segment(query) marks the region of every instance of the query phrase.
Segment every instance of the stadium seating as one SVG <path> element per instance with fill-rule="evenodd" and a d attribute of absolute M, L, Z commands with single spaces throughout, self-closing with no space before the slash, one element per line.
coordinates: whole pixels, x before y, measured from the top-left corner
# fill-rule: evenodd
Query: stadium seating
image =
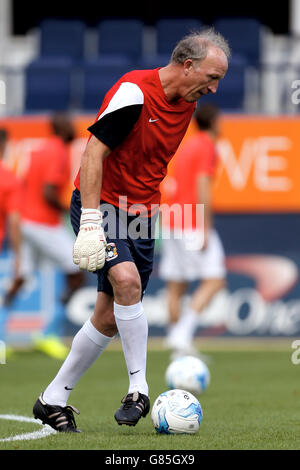
<path fill-rule="evenodd" d="M 96 29 L 98 40 L 98 53 L 92 60 L 85 57 L 85 41 L 86 27 L 81 21 L 45 20 L 41 25 L 40 58 L 31 63 L 25 70 L 25 107 L 28 112 L 69 109 L 92 111 L 98 110 L 104 96 L 113 83 L 129 70 L 162 67 L 168 63 L 173 49 L 179 39 L 191 31 L 199 30 L 203 25 L 200 20 L 193 18 L 163 18 L 157 22 L 154 29 L 156 40 L 151 54 L 143 55 L 143 44 L 145 29 L 143 22 L 137 19 L 103 19 Z M 213 101 L 225 110 L 243 110 L 245 90 L 245 68 L 249 65 L 257 64 L 259 57 L 260 35 L 260 24 L 255 20 L 242 18 L 238 20 L 225 18 L 215 22 L 215 28 L 227 38 L 233 51 L 233 55 L 227 75 L 220 83 L 218 94 L 202 99 Z"/>
<path fill-rule="evenodd" d="M 57 111 L 69 109 L 71 104 L 71 76 L 72 72 L 71 61 L 64 58 L 48 58 L 46 59 L 39 59 L 29 64 L 25 71 L 25 106 L 27 111 Z"/>
<path fill-rule="evenodd" d="M 158 54 L 156 55 L 151 55 L 142 57 L 138 62 L 137 60 L 136 67 L 138 69 L 152 69 L 160 67 L 163 67 L 169 63 L 170 59 L 170 54 Z"/>
<path fill-rule="evenodd" d="M 40 30 L 41 35 L 40 42 L 40 57 L 68 57 L 69 59 L 78 60 L 84 58 L 85 25 L 81 21 L 73 20 L 61 20 L 49 19 L 41 23 Z"/>
<path fill-rule="evenodd" d="M 83 90 L 81 104 L 82 109 L 88 111 L 97 111 L 99 108 L 106 93 L 117 80 L 128 71 L 132 70 L 132 63 L 124 56 L 109 56 L 107 57 L 99 57 L 98 59 L 87 61 L 83 64 Z"/>
<path fill-rule="evenodd" d="M 181 38 L 187 34 L 192 31 L 199 30 L 203 25 L 201 21 L 193 18 L 165 18 L 160 20 L 156 24 L 157 54 L 168 54 L 170 55 L 176 44 Z"/>
<path fill-rule="evenodd" d="M 234 54 L 244 56 L 250 65 L 255 66 L 259 64 L 260 56 L 260 46 L 261 24 L 256 19 L 248 18 L 221 18 L 223 19 L 216 20 L 214 24 L 215 29 L 223 35 L 227 39 Z"/>
<path fill-rule="evenodd" d="M 144 25 L 142 21 L 134 19 L 107 19 L 100 22 L 98 26 L 98 51 L 100 56 L 115 54 L 117 55 L 122 54 L 127 56 L 132 59 L 135 59 L 141 56 L 143 51 L 143 41 Z"/>

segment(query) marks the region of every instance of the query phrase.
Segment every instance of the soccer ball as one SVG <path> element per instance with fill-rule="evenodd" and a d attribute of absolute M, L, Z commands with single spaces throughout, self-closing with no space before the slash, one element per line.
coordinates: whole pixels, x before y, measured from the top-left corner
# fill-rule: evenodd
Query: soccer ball
<path fill-rule="evenodd" d="M 178 358 L 172 362 L 168 367 L 165 374 L 165 379 L 167 384 L 170 389 L 174 389 L 176 388 L 183 389 L 195 394 L 201 394 L 206 389 L 210 382 L 210 373 L 208 368 L 204 362 L 197 357 L 189 356 L 184 356 Z"/>
<path fill-rule="evenodd" d="M 193 434 L 197 432 L 200 426 L 202 419 L 202 408 L 197 398 L 187 391 L 184 390 L 174 389 L 165 392 L 159 395 L 155 401 L 152 408 L 151 416 L 153 424 L 157 432 L 161 434 Z"/>

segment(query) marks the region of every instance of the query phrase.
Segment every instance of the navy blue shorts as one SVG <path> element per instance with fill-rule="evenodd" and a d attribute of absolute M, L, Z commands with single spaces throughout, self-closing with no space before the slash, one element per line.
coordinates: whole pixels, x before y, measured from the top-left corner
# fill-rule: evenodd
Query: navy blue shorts
<path fill-rule="evenodd" d="M 104 267 L 96 272 L 98 280 L 98 290 L 113 296 L 113 289 L 107 277 L 108 270 L 113 266 L 121 262 L 130 261 L 135 263 L 141 278 L 142 297 L 146 289 L 153 267 L 154 249 L 155 241 L 153 235 L 153 229 L 155 222 L 154 218 L 139 219 L 139 224 L 136 216 L 130 216 L 116 207 L 102 201 L 100 205 L 103 216 L 103 226 L 106 238 L 107 245 L 106 252 L 106 261 Z M 76 236 L 80 228 L 81 205 L 81 198 L 79 190 L 75 189 L 72 194 L 70 212 L 71 223 Z M 137 228 L 136 232 L 142 235 L 138 238 L 129 234 L 133 232 L 132 227 Z M 112 214 L 115 218 L 112 224 Z"/>

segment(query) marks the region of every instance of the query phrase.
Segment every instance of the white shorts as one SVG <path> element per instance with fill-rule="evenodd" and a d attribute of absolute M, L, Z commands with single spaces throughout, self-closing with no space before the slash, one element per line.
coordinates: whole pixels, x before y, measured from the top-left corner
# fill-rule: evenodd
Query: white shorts
<path fill-rule="evenodd" d="M 78 272 L 79 268 L 73 262 L 73 249 L 74 239 L 68 229 L 64 225 L 50 226 L 29 221 L 23 221 L 21 226 L 23 239 L 21 251 L 21 259 L 20 274 L 26 277 L 30 276 L 35 270 L 39 268 L 42 262 L 49 261 L 66 273 L 71 274 Z"/>
<path fill-rule="evenodd" d="M 185 238 L 177 239 L 171 238 L 162 240 L 161 253 L 161 257 L 159 267 L 159 276 L 166 281 L 193 281 L 203 279 L 221 279 L 226 276 L 225 257 L 223 246 L 219 236 L 215 230 L 211 230 L 208 238 L 206 250 L 194 249 L 196 250 L 187 249 Z M 190 242 L 191 238 L 189 235 L 188 239 Z"/>

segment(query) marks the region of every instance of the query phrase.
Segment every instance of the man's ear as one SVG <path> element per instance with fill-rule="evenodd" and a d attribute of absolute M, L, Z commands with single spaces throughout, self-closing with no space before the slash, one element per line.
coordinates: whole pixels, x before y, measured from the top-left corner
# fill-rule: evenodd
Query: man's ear
<path fill-rule="evenodd" d="M 187 75 L 189 73 L 193 66 L 193 60 L 191 59 L 186 59 L 183 64 L 184 74 Z"/>

